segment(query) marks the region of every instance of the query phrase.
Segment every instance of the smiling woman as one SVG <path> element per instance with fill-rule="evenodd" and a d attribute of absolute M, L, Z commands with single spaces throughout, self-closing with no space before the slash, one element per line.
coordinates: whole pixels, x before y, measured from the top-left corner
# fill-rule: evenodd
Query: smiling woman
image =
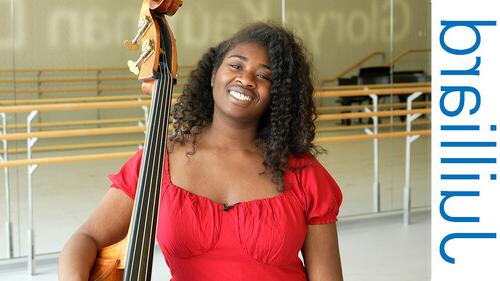
<path fill-rule="evenodd" d="M 174 134 L 169 139 L 159 205 L 157 239 L 172 274 L 172 280 L 180 281 L 197 280 L 288 280 L 293 281 L 342 280 L 342 274 L 335 221 L 342 201 L 342 194 L 336 182 L 314 156 L 320 151 L 314 144 L 316 115 L 313 103 L 313 88 L 310 75 L 310 66 L 303 47 L 292 33 L 278 25 L 258 23 L 245 28 L 206 53 L 192 72 L 188 82 L 173 111 Z M 71 272 L 71 268 L 85 251 L 93 251 L 121 239 L 126 232 L 134 198 L 143 154 L 141 149 L 124 164 L 118 173 L 110 176 L 113 188 L 109 190 L 102 204 L 67 244 L 60 258 L 61 280 Z M 304 264 L 298 257 L 300 251 L 304 257 Z M 115 218 L 112 224 L 108 221 L 110 217 Z"/>

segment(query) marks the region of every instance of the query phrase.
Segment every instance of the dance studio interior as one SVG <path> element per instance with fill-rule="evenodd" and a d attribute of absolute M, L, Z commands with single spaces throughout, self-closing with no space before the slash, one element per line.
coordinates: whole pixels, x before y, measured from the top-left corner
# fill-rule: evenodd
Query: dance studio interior
<path fill-rule="evenodd" d="M 172 104 L 181 93 L 202 54 L 246 25 L 258 21 L 280 24 L 293 31 L 308 51 L 314 84 L 314 101 L 317 111 L 315 144 L 327 151 L 316 156 L 341 188 L 343 199 L 336 221 L 343 277 L 347 281 L 413 281 L 430 280 L 431 135 L 431 1 L 399 0 L 310 0 L 184 0 L 174 15 L 163 15 L 175 39 L 177 68 Z M 144 93 L 136 71 L 148 54 L 135 42 L 141 33 L 140 8 L 151 1 L 0 0 L 0 108 L 2 145 L 0 151 L 0 280 L 9 281 L 33 280 L 38 281 L 58 280 L 58 258 L 66 242 L 99 203 L 110 187 L 108 175 L 116 173 L 127 159 L 143 146 L 152 96 Z M 158 245 L 154 245 L 151 281 L 170 280 L 171 274 Z"/>

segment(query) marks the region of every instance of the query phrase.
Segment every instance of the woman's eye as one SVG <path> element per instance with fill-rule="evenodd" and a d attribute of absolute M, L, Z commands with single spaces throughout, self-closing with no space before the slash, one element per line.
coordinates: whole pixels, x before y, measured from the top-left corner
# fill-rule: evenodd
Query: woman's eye
<path fill-rule="evenodd" d="M 262 79 L 264 79 L 270 81 L 270 76 L 263 74 L 257 74 L 258 77 Z"/>
<path fill-rule="evenodd" d="M 239 69 L 242 67 L 240 65 L 236 64 L 230 64 L 228 65 L 234 69 Z"/>

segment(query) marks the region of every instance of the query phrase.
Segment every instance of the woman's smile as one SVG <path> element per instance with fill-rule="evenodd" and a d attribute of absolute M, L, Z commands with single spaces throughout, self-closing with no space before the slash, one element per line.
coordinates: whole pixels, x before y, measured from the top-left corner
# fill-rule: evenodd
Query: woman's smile
<path fill-rule="evenodd" d="M 229 99 L 234 103 L 241 106 L 247 106 L 253 103 L 258 103 L 259 100 L 258 97 L 253 91 L 237 85 L 230 85 L 228 91 Z"/>
<path fill-rule="evenodd" d="M 251 101 L 251 97 L 240 92 L 235 90 L 230 90 L 229 94 L 233 97 L 239 101 Z"/>

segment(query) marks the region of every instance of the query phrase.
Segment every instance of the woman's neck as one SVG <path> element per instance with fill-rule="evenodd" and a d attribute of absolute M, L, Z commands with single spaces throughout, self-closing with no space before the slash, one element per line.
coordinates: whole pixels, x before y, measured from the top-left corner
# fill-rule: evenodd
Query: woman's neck
<path fill-rule="evenodd" d="M 253 151 L 257 150 L 256 144 L 255 142 L 258 124 L 246 125 L 234 124 L 227 122 L 220 122 L 215 116 L 212 124 L 207 127 L 201 135 L 202 137 L 202 142 L 214 148 L 228 150 L 240 150 Z"/>

